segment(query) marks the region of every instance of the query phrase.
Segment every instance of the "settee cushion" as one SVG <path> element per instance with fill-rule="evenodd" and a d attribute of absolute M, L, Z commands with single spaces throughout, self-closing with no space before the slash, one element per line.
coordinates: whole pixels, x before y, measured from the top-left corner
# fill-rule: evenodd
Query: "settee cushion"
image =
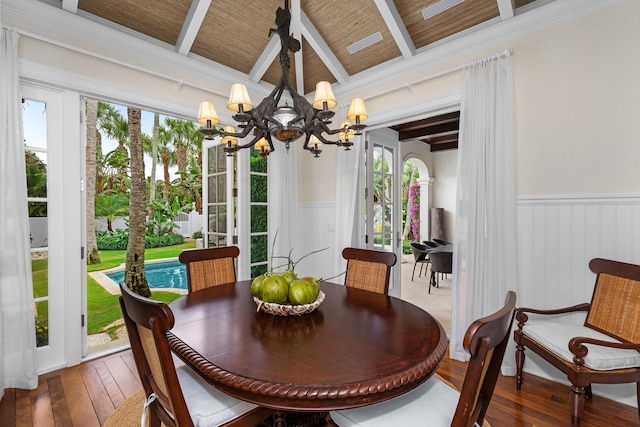
<path fill-rule="evenodd" d="M 530 318 L 523 328 L 523 333 L 536 341 L 566 361 L 573 363 L 574 354 L 569 351 L 568 343 L 571 339 L 577 337 L 586 337 L 611 342 L 621 342 L 609 336 L 584 326 L 571 324 L 566 322 L 534 319 Z M 584 366 L 596 370 L 612 370 L 633 367 L 640 367 L 640 352 L 634 350 L 618 349 L 588 344 L 584 344 L 588 347 L 588 352 L 584 359 Z"/>

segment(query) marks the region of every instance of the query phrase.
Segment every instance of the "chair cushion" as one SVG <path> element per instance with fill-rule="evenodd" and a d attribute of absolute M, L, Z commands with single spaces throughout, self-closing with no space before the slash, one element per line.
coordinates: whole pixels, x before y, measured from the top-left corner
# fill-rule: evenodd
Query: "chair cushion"
<path fill-rule="evenodd" d="M 621 342 L 611 337 L 587 327 L 564 322 L 534 319 L 530 319 L 522 329 L 525 334 L 566 361 L 573 363 L 574 354 L 569 351 L 568 346 L 570 340 L 575 337 L 587 337 L 612 342 Z M 633 350 L 617 349 L 587 344 L 588 353 L 584 360 L 584 366 L 596 370 L 612 370 L 633 367 L 640 367 L 640 352 Z"/>
<path fill-rule="evenodd" d="M 352 409 L 330 412 L 331 419 L 340 427 L 358 426 L 377 427 L 427 425 L 433 427 L 442 426 L 450 427 L 459 397 L 459 392 L 451 388 L 437 378 L 433 377 L 415 389 L 401 396 L 378 404 Z"/>
<path fill-rule="evenodd" d="M 186 366 L 181 366 L 176 369 L 185 400 L 195 427 L 209 427 L 218 426 L 230 421 L 247 412 L 257 407 L 256 405 L 234 398 L 219 391 L 205 381 L 197 374 L 193 370 Z"/>

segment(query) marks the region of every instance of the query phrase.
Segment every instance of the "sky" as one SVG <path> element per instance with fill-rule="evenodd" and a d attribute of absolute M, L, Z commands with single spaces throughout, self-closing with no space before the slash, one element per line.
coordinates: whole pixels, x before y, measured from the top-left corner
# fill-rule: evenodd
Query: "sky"
<path fill-rule="evenodd" d="M 41 102 L 29 100 L 23 104 L 23 123 L 25 143 L 29 146 L 45 149 L 47 148 L 46 133 L 46 119 L 45 104 Z M 142 132 L 151 135 L 153 126 L 153 112 L 146 111 L 142 111 L 141 123 Z M 118 145 L 116 141 L 106 137 L 103 133 L 102 146 L 103 152 L 107 153 L 113 150 Z M 145 154 L 145 175 L 150 177 L 151 171 L 151 157 Z M 121 105 L 112 104 L 126 119 L 127 115 L 127 108 Z M 163 179 L 163 169 L 161 163 L 156 166 L 156 179 Z M 170 174 L 171 180 L 176 178 L 177 167 L 170 167 Z M 46 154 L 42 153 L 37 153 L 39 158 L 46 163 Z M 166 116 L 160 114 L 160 124 L 164 122 Z"/>

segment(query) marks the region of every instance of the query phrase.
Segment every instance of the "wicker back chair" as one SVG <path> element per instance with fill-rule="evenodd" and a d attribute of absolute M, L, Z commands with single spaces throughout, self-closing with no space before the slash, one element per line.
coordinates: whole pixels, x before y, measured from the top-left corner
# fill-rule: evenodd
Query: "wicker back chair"
<path fill-rule="evenodd" d="M 343 258 L 347 259 L 347 269 L 344 285 L 387 295 L 389 284 L 391 267 L 396 264 L 397 258 L 395 254 L 396 253 L 355 248 L 345 248 L 342 253 Z"/>
<path fill-rule="evenodd" d="M 528 348 L 568 376 L 570 383 L 571 426 L 579 426 L 584 406 L 584 397 L 592 398 L 591 383 L 613 384 L 622 383 L 636 383 L 640 419 L 640 266 L 603 259 L 593 259 L 588 265 L 597 276 L 591 302 L 554 310 L 544 310 L 521 308 L 517 310 L 518 327 L 513 334 L 516 342 L 517 389 L 521 390 L 523 382 L 524 350 Z M 584 325 L 574 325 L 557 318 L 559 314 L 579 312 L 587 312 Z"/>
<path fill-rule="evenodd" d="M 179 256 L 179 261 L 186 265 L 188 288 L 189 292 L 194 292 L 212 286 L 236 282 L 236 274 L 234 261 L 238 256 L 240 252 L 238 247 L 234 246 L 222 247 L 190 250 L 183 251 Z"/>
<path fill-rule="evenodd" d="M 120 303 L 136 366 L 147 400 L 145 407 L 141 412 L 141 419 L 145 418 L 148 404 L 150 427 L 160 427 L 161 422 L 166 426 L 174 427 L 213 426 L 237 426 L 256 425 L 270 416 L 273 411 L 237 399 L 220 392 L 201 378 L 192 370 L 185 366 L 175 368 L 166 333 L 174 326 L 174 317 L 170 308 L 164 303 L 144 298 L 134 293 L 123 283 L 121 287 Z"/>
<path fill-rule="evenodd" d="M 468 327 L 463 340 L 464 348 L 471 356 L 461 390 L 457 391 L 435 376 L 408 393 L 381 403 L 357 408 L 330 412 L 330 416 L 334 423 L 341 427 L 368 427 L 402 425 L 402 426 L 465 427 L 482 425 L 497 382 L 509 337 L 513 319 L 517 295 L 512 291 L 508 291 L 504 306 L 493 314 L 475 321 Z"/>

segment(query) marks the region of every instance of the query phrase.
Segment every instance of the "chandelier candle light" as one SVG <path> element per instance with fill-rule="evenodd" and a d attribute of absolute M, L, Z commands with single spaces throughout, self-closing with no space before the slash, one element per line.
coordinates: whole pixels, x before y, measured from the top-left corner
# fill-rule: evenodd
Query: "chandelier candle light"
<path fill-rule="evenodd" d="M 298 94 L 289 81 L 290 60 L 288 51 L 297 52 L 300 48 L 300 42 L 291 36 L 289 32 L 291 17 L 287 0 L 285 0 L 284 8 L 277 8 L 275 22 L 278 29 L 269 29 L 270 35 L 277 32 L 281 41 L 279 60 L 282 72 L 278 83 L 270 94 L 254 107 L 244 84 L 236 83 L 232 85 L 227 108 L 235 113 L 232 117 L 238 123 L 239 133 L 231 126 L 225 126 L 221 129 L 215 127 L 220 121 L 215 110 L 213 103 L 204 101 L 200 105 L 197 122 L 203 126 L 200 130 L 208 140 L 221 135 L 221 141 L 225 146 L 224 151 L 230 156 L 240 149 L 254 147 L 263 158 L 275 149 L 271 140 L 275 138 L 284 143 L 287 151 L 290 143 L 305 135 L 304 149 L 319 157 L 323 144 L 343 146 L 348 151 L 353 144 L 352 140 L 367 126 L 361 123 L 368 118 L 363 98 L 352 98 L 346 121 L 342 122 L 340 128 L 330 130 L 331 118 L 336 114 L 331 109 L 337 105 L 330 83 L 323 81 L 317 83 L 313 104 L 309 103 L 305 97 Z M 293 105 L 289 106 L 286 100 L 283 105 L 279 105 L 284 90 L 288 91 Z M 239 144 L 237 139 L 247 137 L 252 131 L 252 139 L 247 144 Z M 323 134 L 330 135 L 338 134 L 338 141 L 327 140 Z"/>

